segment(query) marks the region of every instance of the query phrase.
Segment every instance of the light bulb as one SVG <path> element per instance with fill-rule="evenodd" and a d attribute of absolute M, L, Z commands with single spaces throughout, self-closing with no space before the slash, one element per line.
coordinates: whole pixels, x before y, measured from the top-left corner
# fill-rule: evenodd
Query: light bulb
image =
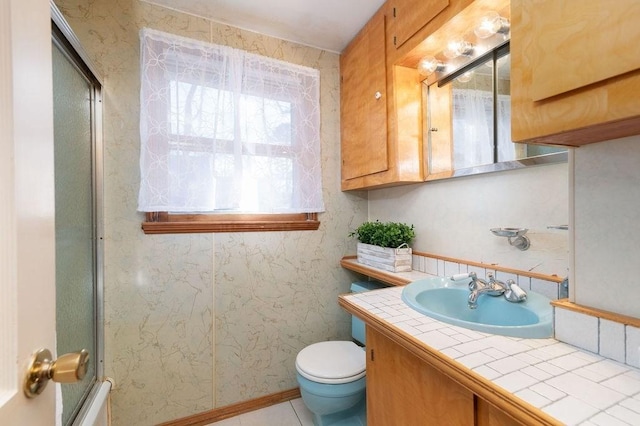
<path fill-rule="evenodd" d="M 445 64 L 444 64 L 433 57 L 425 57 L 419 62 L 418 66 L 418 70 L 421 74 L 429 76 L 435 72 L 442 72 L 445 68 Z"/>
<path fill-rule="evenodd" d="M 479 38 L 483 39 L 491 37 L 497 33 L 506 34 L 510 31 L 510 24 L 508 20 L 502 17 L 496 12 L 489 12 L 481 18 L 479 23 L 474 30 L 474 34 Z"/>
<path fill-rule="evenodd" d="M 462 39 L 458 39 L 449 42 L 446 49 L 442 52 L 446 57 L 452 59 L 464 55 L 471 55 L 474 48 L 473 44 Z"/>

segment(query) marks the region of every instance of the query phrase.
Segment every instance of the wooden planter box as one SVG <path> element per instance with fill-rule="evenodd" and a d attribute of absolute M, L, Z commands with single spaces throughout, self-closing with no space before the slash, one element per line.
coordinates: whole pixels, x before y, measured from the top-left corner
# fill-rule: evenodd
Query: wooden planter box
<path fill-rule="evenodd" d="M 412 248 L 388 248 L 362 243 L 357 243 L 357 259 L 359 263 L 392 272 L 408 272 L 412 270 Z"/>

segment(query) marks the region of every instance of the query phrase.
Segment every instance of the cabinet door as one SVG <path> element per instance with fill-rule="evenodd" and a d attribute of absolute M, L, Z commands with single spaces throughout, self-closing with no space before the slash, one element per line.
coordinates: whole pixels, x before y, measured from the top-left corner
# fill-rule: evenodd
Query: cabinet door
<path fill-rule="evenodd" d="M 394 43 L 396 47 L 400 46 L 435 17 L 449 5 L 449 0 L 393 0 L 394 7 L 393 10 L 395 19 L 394 26 Z"/>
<path fill-rule="evenodd" d="M 481 398 L 476 397 L 476 421 L 475 426 L 524 426 L 524 423 L 515 420 L 502 411 Z"/>
<path fill-rule="evenodd" d="M 385 45 L 385 15 L 381 10 L 372 18 L 345 50 L 340 60 L 341 76 L 341 135 L 342 179 L 347 180 L 388 170 L 386 76 Z"/>
<path fill-rule="evenodd" d="M 539 49 L 532 71 L 532 93 L 534 101 L 542 100 L 605 80 L 640 68 L 640 56 L 637 43 L 640 38 L 640 8 L 637 0 L 617 0 L 613 3 L 601 0 L 538 0 L 537 4 L 527 7 L 527 12 L 530 16 L 531 31 L 536 34 L 535 49 Z"/>
<path fill-rule="evenodd" d="M 473 394 L 408 351 L 368 326 L 367 331 L 367 419 L 368 426 L 385 425 L 453 425 L 468 426 L 474 424 L 474 398 Z"/>
<path fill-rule="evenodd" d="M 640 6 L 637 0 L 618 0 L 614 2 L 601 0 L 512 0 L 511 52 L 512 62 L 512 140 L 519 142 L 559 144 L 576 146 L 640 133 L 640 106 L 636 95 L 640 90 L 640 58 L 636 41 L 640 38 Z"/>

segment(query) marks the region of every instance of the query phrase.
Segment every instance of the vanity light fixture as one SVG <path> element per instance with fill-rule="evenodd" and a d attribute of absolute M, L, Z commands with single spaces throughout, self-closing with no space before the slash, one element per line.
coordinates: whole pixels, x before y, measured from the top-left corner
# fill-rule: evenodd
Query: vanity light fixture
<path fill-rule="evenodd" d="M 442 72 L 446 70 L 446 65 L 442 62 L 431 56 L 432 57 L 426 57 L 421 60 L 418 65 L 418 69 L 420 73 L 427 76 L 432 74 L 435 72 Z"/>
<path fill-rule="evenodd" d="M 510 30 L 510 24 L 509 20 L 501 16 L 496 12 L 489 12 L 480 19 L 480 21 L 474 30 L 474 34 L 481 39 L 485 39 L 497 34 L 507 35 Z"/>
<path fill-rule="evenodd" d="M 509 19 L 494 11 L 484 11 L 478 25 L 474 25 L 477 16 L 469 20 L 468 31 L 461 33 L 447 32 L 439 34 L 433 45 L 440 44 L 442 40 L 449 40 L 445 46 L 440 45 L 442 50 L 438 52 L 430 51 L 417 63 L 416 68 L 427 86 L 434 83 L 443 84 L 456 78 L 460 82 L 470 81 L 471 76 L 464 73 L 463 68 L 482 56 L 487 55 L 498 47 L 507 43 L 510 37 L 510 24 Z M 508 12 L 502 11 L 501 12 L 508 16 Z"/>

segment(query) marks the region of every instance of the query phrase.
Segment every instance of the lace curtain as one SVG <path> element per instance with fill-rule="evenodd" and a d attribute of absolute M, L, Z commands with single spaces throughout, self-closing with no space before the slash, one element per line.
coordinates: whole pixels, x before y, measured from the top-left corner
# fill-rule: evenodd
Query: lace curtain
<path fill-rule="evenodd" d="M 494 144 L 493 139 L 493 93 L 488 91 L 465 89 L 453 89 L 454 116 L 453 125 L 454 141 L 454 166 L 455 170 L 493 163 Z M 510 97 L 506 95 L 498 95 L 497 103 L 498 149 L 498 161 L 510 161 L 516 158 L 515 147 L 511 140 L 510 115 Z"/>
<path fill-rule="evenodd" d="M 254 213 L 307 213 L 323 211 L 320 146 L 319 71 L 223 46 L 204 43 L 144 28 L 141 32 L 141 94 L 140 131 L 141 139 L 139 211 Z"/>

